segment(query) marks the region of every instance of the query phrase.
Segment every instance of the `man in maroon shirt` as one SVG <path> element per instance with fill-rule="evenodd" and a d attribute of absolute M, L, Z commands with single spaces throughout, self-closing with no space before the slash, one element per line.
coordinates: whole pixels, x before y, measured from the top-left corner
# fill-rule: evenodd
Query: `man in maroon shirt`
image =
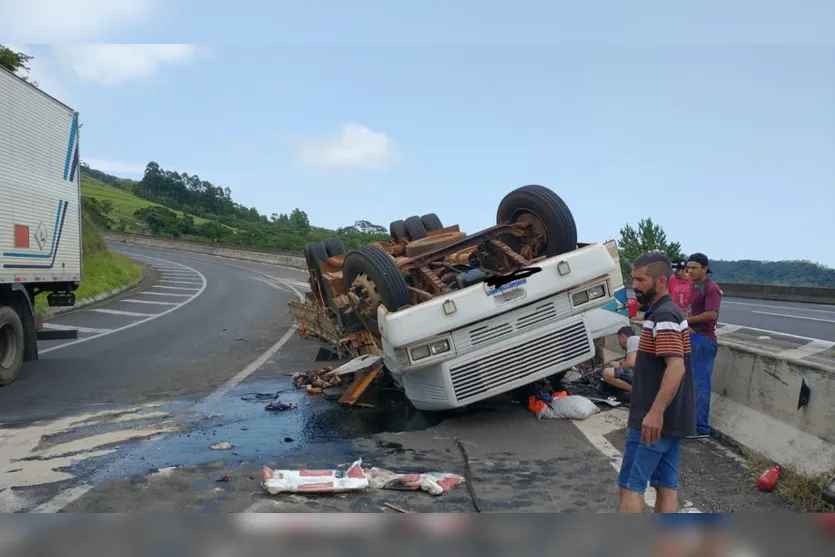
<path fill-rule="evenodd" d="M 692 281 L 688 307 L 685 313 L 687 323 L 691 331 L 690 338 L 692 354 L 692 369 L 695 386 L 696 404 L 696 437 L 706 437 L 710 436 L 709 416 L 713 367 L 718 348 L 716 328 L 721 302 L 722 292 L 717 283 L 706 277 L 711 271 L 708 258 L 703 253 L 694 253 L 689 258 L 687 264 L 687 272 Z"/>

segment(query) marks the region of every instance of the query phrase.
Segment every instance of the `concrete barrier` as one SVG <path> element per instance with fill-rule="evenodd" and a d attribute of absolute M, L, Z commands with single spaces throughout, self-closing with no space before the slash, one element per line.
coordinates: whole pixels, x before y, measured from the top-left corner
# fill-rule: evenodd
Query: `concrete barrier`
<path fill-rule="evenodd" d="M 712 398 L 710 424 L 714 430 L 744 448 L 759 454 L 784 466 L 791 466 L 801 473 L 811 475 L 833 471 L 835 465 L 835 372 L 815 363 L 783 358 L 749 346 L 743 346 L 726 339 L 720 339 L 712 382 Z M 798 409 L 801 387 L 804 382 L 810 389 L 809 404 Z M 622 354 L 615 337 L 606 337 L 606 348 Z M 641 323 L 632 322 L 636 332 L 640 332 Z"/>
<path fill-rule="evenodd" d="M 750 298 L 764 300 L 785 301 L 824 304 L 835 304 L 835 288 L 790 286 L 733 283 L 729 282 L 719 282 L 725 296 L 731 297 Z"/>
<path fill-rule="evenodd" d="M 306 264 L 303 257 L 291 252 L 271 252 L 260 250 L 259 251 L 225 245 L 182 241 L 173 239 L 141 235 L 120 233 L 108 231 L 104 234 L 107 241 L 122 242 L 159 248 L 198 253 L 243 260 L 286 266 L 306 270 Z"/>

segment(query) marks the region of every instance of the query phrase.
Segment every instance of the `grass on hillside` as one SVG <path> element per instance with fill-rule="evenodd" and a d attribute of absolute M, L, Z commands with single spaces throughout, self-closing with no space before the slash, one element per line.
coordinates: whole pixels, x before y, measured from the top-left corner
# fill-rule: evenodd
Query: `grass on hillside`
<path fill-rule="evenodd" d="M 84 254 L 83 263 L 83 279 L 75 292 L 77 302 L 85 300 L 135 282 L 142 278 L 142 268 L 135 261 L 124 255 L 108 251 L 102 233 L 89 218 L 87 214 L 83 214 L 82 230 Z M 38 313 L 44 313 L 49 309 L 46 293 L 37 295 L 35 302 L 35 308 Z"/>
<path fill-rule="evenodd" d="M 108 215 L 117 223 L 121 218 L 131 223 L 135 222 L 134 212 L 138 209 L 155 206 L 163 206 L 159 204 L 145 200 L 125 191 L 109 185 L 82 173 L 82 196 L 95 198 L 102 202 L 108 200 L 113 204 L 114 210 Z M 196 225 L 204 224 L 208 220 L 192 215 Z M 179 216 L 185 214 L 180 211 L 173 211 Z"/>

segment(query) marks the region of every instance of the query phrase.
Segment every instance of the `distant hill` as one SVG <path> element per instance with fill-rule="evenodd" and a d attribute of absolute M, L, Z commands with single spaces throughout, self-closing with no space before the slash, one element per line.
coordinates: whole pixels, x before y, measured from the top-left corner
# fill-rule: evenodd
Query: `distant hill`
<path fill-rule="evenodd" d="M 361 220 L 350 226 L 334 230 L 310 225 L 306 212 L 296 208 L 287 213 L 275 214 L 268 217 L 259 213 L 256 208 L 248 208 L 233 202 L 229 188 L 220 188 L 195 176 L 162 169 L 152 161 L 146 169 L 145 177 L 138 181 L 117 177 L 82 164 L 82 192 L 86 208 L 94 213 L 98 225 L 109 230 L 236 245 L 249 248 L 301 252 L 307 243 L 331 237 L 340 237 L 347 250 L 388 237 L 388 228 Z"/>
<path fill-rule="evenodd" d="M 335 230 L 311 225 L 305 212 L 298 208 L 279 214 L 261 215 L 256 208 L 248 208 L 233 202 L 230 189 L 218 187 L 196 176 L 162 169 L 152 161 L 147 167 L 144 178 L 138 181 L 117 177 L 82 165 L 82 190 L 86 207 L 94 212 L 98 225 L 112 230 L 237 245 L 251 248 L 301 252 L 306 243 L 335 236 L 342 240 L 348 250 L 388 237 L 388 228 L 359 219 L 354 225 Z M 835 269 L 807 261 L 762 261 L 744 260 L 734 261 L 712 260 L 713 279 L 719 282 L 835 287 Z"/>
<path fill-rule="evenodd" d="M 783 285 L 792 286 L 804 286 L 835 287 L 835 270 L 817 263 L 806 261 L 767 261 L 739 260 L 735 261 L 711 260 L 712 278 L 718 282 Z"/>

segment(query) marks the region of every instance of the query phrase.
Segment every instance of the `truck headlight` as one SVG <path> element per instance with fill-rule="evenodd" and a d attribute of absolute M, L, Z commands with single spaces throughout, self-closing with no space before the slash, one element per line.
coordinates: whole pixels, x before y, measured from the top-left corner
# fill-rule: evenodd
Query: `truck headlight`
<path fill-rule="evenodd" d="M 432 355 L 442 354 L 451 350 L 451 344 L 448 339 L 439 339 L 428 343 L 412 347 L 409 350 L 412 361 L 416 361 L 424 359 Z"/>
<path fill-rule="evenodd" d="M 605 282 L 597 285 L 581 290 L 575 292 L 571 294 L 572 305 L 576 307 L 594 300 L 602 298 L 606 296 L 607 292 Z"/>
<path fill-rule="evenodd" d="M 408 366 L 410 362 L 409 361 L 409 356 L 407 350 L 404 348 L 398 348 L 394 350 L 394 355 L 398 365 L 403 366 Z"/>

